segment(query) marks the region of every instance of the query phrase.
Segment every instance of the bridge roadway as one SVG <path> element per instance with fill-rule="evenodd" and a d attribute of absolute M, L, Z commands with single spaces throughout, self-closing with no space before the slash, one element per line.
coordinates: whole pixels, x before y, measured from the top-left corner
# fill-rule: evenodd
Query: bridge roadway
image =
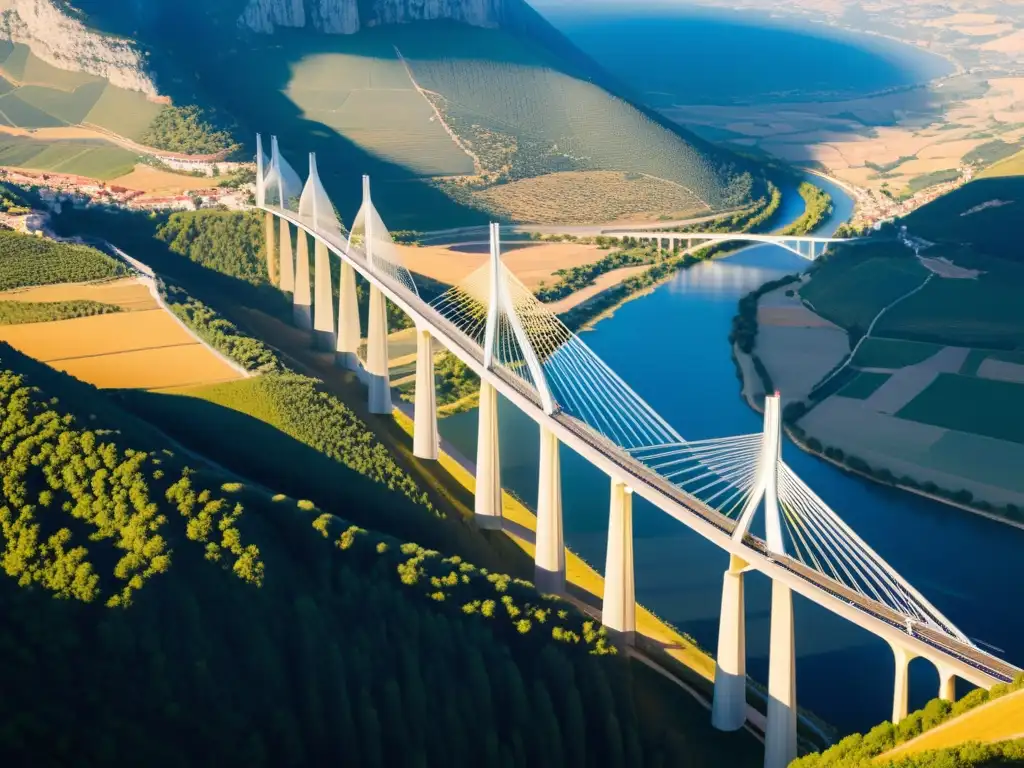
<path fill-rule="evenodd" d="M 362 277 L 378 287 L 385 296 L 473 370 L 537 423 L 552 431 L 558 439 L 610 476 L 626 483 L 633 491 L 725 551 L 734 554 L 771 579 L 777 579 L 797 593 L 895 645 L 904 647 L 918 655 L 935 661 L 936 656 L 957 675 L 981 687 L 990 687 L 993 683 L 1010 681 L 1022 670 L 951 637 L 918 624 L 908 628 L 907 618 L 790 558 L 770 554 L 762 540 L 749 534 L 740 542 L 731 537 L 736 524 L 672 484 L 578 420 L 562 412 L 546 415 L 536 394 L 504 370 L 484 367 L 482 351 L 429 305 L 398 282 L 384 275 L 371 271 L 362 253 L 346 251 L 347 243 L 334 242 L 311 228 L 294 213 L 272 205 L 263 209 L 282 218 L 323 243 L 341 258 L 346 259 Z"/>

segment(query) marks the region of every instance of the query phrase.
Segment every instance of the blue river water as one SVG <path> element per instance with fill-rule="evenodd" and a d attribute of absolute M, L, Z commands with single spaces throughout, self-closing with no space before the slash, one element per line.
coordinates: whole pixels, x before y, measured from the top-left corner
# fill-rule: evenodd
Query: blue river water
<path fill-rule="evenodd" d="M 726 259 L 696 265 L 650 293 L 627 303 L 581 338 L 688 440 L 760 432 L 762 419 L 743 402 L 727 338 L 739 298 L 765 282 L 806 267 L 806 261 L 771 245 L 750 247 Z M 1024 588 L 1007 567 L 1024 551 L 1024 531 L 849 475 L 786 442 L 783 458 L 852 528 L 971 638 L 999 649 L 1009 661 L 1024 663 Z M 798 701 L 845 732 L 867 729 L 891 715 L 893 658 L 885 642 L 798 596 L 796 600 Z M 638 498 L 634 518 L 637 595 L 642 603 L 713 651 L 716 646 L 723 570 L 727 567 L 727 554 Z M 607 477 L 563 446 L 562 459 L 565 534 L 568 546 L 603 572 L 609 493 Z M 538 435 L 536 424 L 503 400 L 499 412 L 503 485 L 534 508 L 537 489 Z M 769 581 L 757 573 L 747 580 L 748 673 L 764 683 L 767 679 Z M 442 435 L 468 457 L 475 456 L 476 411 L 451 417 L 441 422 Z M 927 661 L 917 660 L 911 664 L 911 710 L 937 695 L 938 674 Z M 836 202 L 833 217 L 820 231 L 829 232 L 849 216 L 853 202 L 839 189 L 824 182 Z"/>

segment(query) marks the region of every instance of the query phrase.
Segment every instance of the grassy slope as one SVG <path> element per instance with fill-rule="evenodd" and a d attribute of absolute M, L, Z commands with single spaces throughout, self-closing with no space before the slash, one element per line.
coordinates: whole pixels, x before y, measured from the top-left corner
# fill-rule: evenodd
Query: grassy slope
<path fill-rule="evenodd" d="M 970 711 L 935 729 L 882 755 L 879 760 L 894 760 L 903 756 L 932 750 L 949 748 L 969 741 L 994 742 L 1024 737 L 1024 691 L 1019 691 Z"/>

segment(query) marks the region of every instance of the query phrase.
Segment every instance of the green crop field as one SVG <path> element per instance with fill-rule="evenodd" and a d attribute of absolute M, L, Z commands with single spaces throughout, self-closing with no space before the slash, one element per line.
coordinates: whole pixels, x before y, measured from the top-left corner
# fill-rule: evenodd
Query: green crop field
<path fill-rule="evenodd" d="M 1024 400 L 1024 385 L 1015 383 L 982 379 L 954 374 L 941 374 L 932 384 L 897 413 L 896 417 L 946 428 L 1024 444 L 1024 408 L 1019 407 Z"/>
<path fill-rule="evenodd" d="M 113 86 L 103 78 L 87 74 L 62 70 L 45 63 L 32 54 L 25 45 L 8 43 L 0 52 L 0 120 L 14 127 L 32 129 L 91 123 L 130 139 L 139 140 L 162 107 L 150 101 L 142 94 Z"/>
<path fill-rule="evenodd" d="M 894 307 L 883 316 L 875 330 L 879 334 L 963 346 L 1010 350 L 1024 346 L 1024 313 L 1020 308 L 1020 292 L 1024 282 L 1024 265 L 988 258 L 981 264 L 989 269 L 975 280 L 934 279 L 921 291 Z"/>
<path fill-rule="evenodd" d="M 1011 176 L 1024 176 L 1024 151 L 1021 151 L 1016 154 L 991 166 L 979 174 L 979 178 L 997 178 Z"/>
<path fill-rule="evenodd" d="M 962 375 L 971 376 L 976 376 L 982 364 L 988 359 L 1024 366 L 1024 352 L 1016 352 L 996 351 L 981 349 L 973 349 L 958 372 Z"/>
<path fill-rule="evenodd" d="M 890 379 L 890 374 L 866 372 L 859 372 L 854 379 L 837 393 L 840 396 L 860 400 L 866 400 L 886 382 Z"/>
<path fill-rule="evenodd" d="M 853 246 L 839 250 L 815 269 L 813 278 L 800 291 L 800 296 L 810 302 L 818 313 L 845 328 L 859 327 L 864 332 L 878 313 L 896 299 L 922 283 L 929 272 L 913 256 L 909 250 L 897 243 L 879 245 L 869 249 L 862 246 Z M 882 320 L 888 319 L 888 312 Z"/>
<path fill-rule="evenodd" d="M 130 91 L 107 84 L 97 98 L 89 112 L 84 117 L 83 122 L 95 125 L 135 141 L 139 141 L 162 109 L 161 105 L 153 103 L 140 93 Z"/>
<path fill-rule="evenodd" d="M 110 180 L 131 172 L 138 158 L 133 152 L 100 141 L 71 141 L 47 142 L 25 137 L 0 135 L 0 166 L 18 167 L 36 170 L 80 175 L 101 180 Z"/>
<path fill-rule="evenodd" d="M 916 342 L 897 339 L 871 337 L 865 340 L 858 350 L 853 362 L 855 366 L 866 368 L 876 368 L 897 369 L 917 364 L 931 357 L 942 349 L 942 345 Z"/>

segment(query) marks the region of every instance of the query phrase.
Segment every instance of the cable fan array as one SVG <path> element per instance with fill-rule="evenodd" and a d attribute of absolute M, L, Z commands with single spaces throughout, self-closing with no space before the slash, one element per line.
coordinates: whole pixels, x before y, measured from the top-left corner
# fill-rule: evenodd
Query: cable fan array
<path fill-rule="evenodd" d="M 272 137 L 272 152 L 269 164 L 264 163 L 265 175 L 263 183 L 264 197 L 264 204 L 269 207 L 278 207 L 295 213 L 299 213 L 299 204 L 303 191 L 303 184 L 299 176 L 279 151 L 277 137 Z"/>
<path fill-rule="evenodd" d="M 367 195 L 354 220 L 350 231 L 346 250 L 360 252 L 367 258 L 367 265 L 374 274 L 390 280 L 393 284 L 401 287 L 418 298 L 419 293 L 412 275 L 404 265 L 401 256 L 391 235 L 376 209 Z"/>
<path fill-rule="evenodd" d="M 781 459 L 778 465 L 778 487 L 779 509 L 785 541 L 786 554 L 810 568 L 834 580 L 865 597 L 883 604 L 906 617 L 920 622 L 969 644 L 970 640 L 929 603 L 876 553 L 813 492 Z"/>
<path fill-rule="evenodd" d="M 579 420 L 621 448 L 626 449 L 669 442 L 683 442 L 683 438 L 524 286 L 505 266 L 501 265 L 497 286 L 500 292 L 496 316 L 496 330 L 493 342 L 494 362 L 540 396 L 540 388 L 546 385 L 559 410 Z M 485 264 L 431 303 L 441 316 L 484 350 L 492 289 L 490 264 Z M 525 344 L 536 355 L 543 378 L 542 383 L 530 365 Z"/>
<path fill-rule="evenodd" d="M 310 172 L 299 202 L 298 212 L 300 220 L 307 226 L 337 247 L 344 247 L 346 243 L 346 235 L 339 215 L 324 188 L 318 174 L 315 155 L 310 154 Z"/>
<path fill-rule="evenodd" d="M 762 434 L 746 435 L 689 442 L 679 442 L 633 449 L 629 452 L 639 461 L 682 490 L 730 519 L 738 520 L 754 493 L 762 440 Z"/>

